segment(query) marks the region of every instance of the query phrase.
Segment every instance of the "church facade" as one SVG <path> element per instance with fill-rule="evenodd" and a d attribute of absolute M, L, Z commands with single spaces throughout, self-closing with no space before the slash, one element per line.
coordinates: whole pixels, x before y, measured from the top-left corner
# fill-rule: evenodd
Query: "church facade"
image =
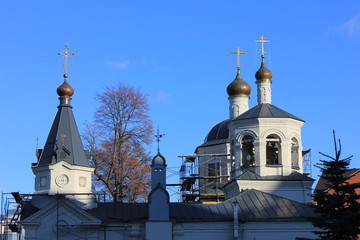
<path fill-rule="evenodd" d="M 60 102 L 44 148 L 38 151 L 38 161 L 31 166 L 35 177 L 35 191 L 31 199 L 24 199 L 21 194 L 15 194 L 21 210 L 20 220 L 14 228 L 20 233 L 22 239 L 93 239 L 154 240 L 223 239 L 254 240 L 271 239 L 288 240 L 314 238 L 314 228 L 307 218 L 315 215 L 311 209 L 309 196 L 313 180 L 302 173 L 302 151 L 301 128 L 305 121 L 271 104 L 271 89 L 272 73 L 265 67 L 265 59 L 263 50 L 261 67 L 256 74 L 258 90 L 258 104 L 250 109 L 248 104 L 251 88 L 242 78 L 239 65 L 235 79 L 227 88 L 230 113 L 228 118 L 211 129 L 204 143 L 196 148 L 199 164 L 199 175 L 205 176 L 216 175 L 216 181 L 209 181 L 205 178 L 200 180 L 201 191 L 211 191 L 216 186 L 224 198 L 215 204 L 187 203 L 171 203 L 166 187 L 166 159 L 158 152 L 151 162 L 151 190 L 147 203 L 129 203 L 97 202 L 91 187 L 93 168 L 89 163 L 89 156 L 83 148 L 72 110 L 71 99 L 74 91 L 67 81 L 68 76 L 64 73 L 64 82 L 57 90 Z M 219 155 L 215 160 L 211 155 Z"/>

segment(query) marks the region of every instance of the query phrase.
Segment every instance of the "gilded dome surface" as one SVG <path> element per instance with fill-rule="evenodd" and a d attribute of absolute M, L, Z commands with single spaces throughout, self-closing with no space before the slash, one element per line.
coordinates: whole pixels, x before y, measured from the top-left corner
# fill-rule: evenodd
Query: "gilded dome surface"
<path fill-rule="evenodd" d="M 68 96 L 66 97 L 71 97 L 74 93 L 74 89 L 67 83 L 66 79 L 65 79 L 62 85 L 57 88 L 57 94 L 61 97 Z"/>
<path fill-rule="evenodd" d="M 262 62 L 260 69 L 256 72 L 255 77 L 258 81 L 265 80 L 271 80 L 272 78 L 272 72 L 267 68 L 266 67 L 264 62 Z"/>
<path fill-rule="evenodd" d="M 251 92 L 251 88 L 249 84 L 244 81 L 239 71 L 236 77 L 233 82 L 230 83 L 227 88 L 227 92 L 229 96 L 247 95 L 249 96 Z"/>

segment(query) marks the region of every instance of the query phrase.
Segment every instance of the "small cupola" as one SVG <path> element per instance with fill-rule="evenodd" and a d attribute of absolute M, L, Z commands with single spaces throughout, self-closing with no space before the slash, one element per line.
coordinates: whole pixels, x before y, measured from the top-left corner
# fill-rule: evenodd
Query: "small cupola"
<path fill-rule="evenodd" d="M 251 91 L 251 87 L 248 83 L 244 81 L 240 72 L 240 56 L 241 54 L 245 54 L 245 52 L 242 52 L 240 48 L 238 47 L 235 52 L 230 52 L 237 55 L 237 74 L 235 78 L 227 87 L 227 91 L 229 103 L 229 118 L 232 119 L 240 115 L 245 112 L 249 109 L 249 100 Z"/>
<path fill-rule="evenodd" d="M 151 166 L 157 165 L 166 166 L 166 161 L 164 157 L 159 153 L 152 159 L 152 163 Z"/>
<path fill-rule="evenodd" d="M 69 85 L 67 81 L 68 76 L 69 75 L 65 73 L 63 76 L 64 76 L 64 80 L 63 84 L 58 87 L 57 90 L 57 94 L 60 96 L 58 97 L 69 98 L 74 94 L 74 89 Z"/>
<path fill-rule="evenodd" d="M 271 41 L 265 39 L 262 35 L 259 40 L 256 40 L 256 42 L 260 42 L 261 44 L 261 48 L 260 50 L 262 54 L 261 55 L 261 65 L 259 69 L 255 74 L 256 81 L 257 87 L 257 92 L 258 104 L 271 104 L 271 94 L 272 72 L 266 67 L 265 62 L 265 54 L 264 43 L 267 43 Z"/>
<path fill-rule="evenodd" d="M 240 69 L 238 66 L 237 73 L 237 74 L 234 80 L 229 84 L 227 88 L 227 92 L 229 97 L 236 96 L 244 95 L 249 96 L 251 92 L 251 88 L 249 84 L 244 81 L 240 73 Z"/>
<path fill-rule="evenodd" d="M 264 59 L 265 58 L 263 54 L 262 57 L 262 62 L 260 67 L 258 71 L 255 73 L 256 83 L 263 82 L 269 82 L 271 83 L 272 76 L 272 72 L 266 67 Z"/>

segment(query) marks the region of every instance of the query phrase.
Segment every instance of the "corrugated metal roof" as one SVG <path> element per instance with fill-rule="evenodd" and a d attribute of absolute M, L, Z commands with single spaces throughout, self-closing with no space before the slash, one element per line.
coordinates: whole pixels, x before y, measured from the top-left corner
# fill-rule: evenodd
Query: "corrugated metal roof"
<path fill-rule="evenodd" d="M 125 222 L 144 221 L 148 219 L 148 203 L 121 203 L 108 202 L 104 203 L 98 203 L 98 207 L 87 211 L 89 213 L 105 223 L 114 222 Z"/>
<path fill-rule="evenodd" d="M 298 202 L 253 189 L 249 189 L 244 191 L 238 195 L 221 203 L 215 204 L 183 203 L 169 203 L 171 221 L 178 222 L 212 222 L 233 221 L 233 208 L 236 201 L 239 208 L 239 220 L 244 222 L 251 221 L 284 221 L 284 219 L 287 221 L 303 220 L 314 215 L 312 207 L 306 204 Z M 149 213 L 148 203 L 121 203 L 108 202 L 104 203 L 98 203 L 98 207 L 85 211 L 105 223 L 126 222 L 144 222 L 148 220 Z M 40 210 L 30 205 L 26 205 L 22 211 L 22 220 Z"/>
<path fill-rule="evenodd" d="M 229 131 L 228 126 L 230 123 L 232 119 L 226 119 L 217 124 L 210 130 L 203 143 L 196 148 L 195 152 L 197 152 L 197 149 L 200 147 L 204 147 L 217 145 L 222 144 L 229 142 L 228 139 L 229 135 Z"/>
<path fill-rule="evenodd" d="M 274 221 L 286 219 L 289 221 L 294 220 L 303 219 L 314 215 L 311 207 L 305 204 L 294 201 L 252 189 L 243 192 L 237 196 L 229 199 L 222 203 L 206 205 L 207 204 L 195 204 L 173 203 L 170 204 L 170 216 L 173 221 L 204 221 L 202 222 L 211 221 L 233 221 L 233 210 L 234 202 L 237 202 L 239 206 L 239 219 L 242 221 Z"/>
<path fill-rule="evenodd" d="M 275 180 L 280 181 L 315 181 L 315 180 L 307 176 L 296 171 L 292 171 L 290 175 L 286 176 L 265 176 L 263 177 L 257 174 L 250 170 L 249 170 L 235 178 L 238 180 L 267 180 L 271 181 Z"/>
<path fill-rule="evenodd" d="M 231 119 L 226 119 L 219 123 L 214 126 L 209 132 L 204 142 L 209 141 L 221 139 L 227 139 L 229 135 L 229 133 L 228 126 L 231 121 Z"/>
<path fill-rule="evenodd" d="M 250 109 L 234 119 L 234 121 L 239 120 L 247 119 L 262 118 L 289 118 L 301 121 L 305 121 L 273 105 L 264 103 L 265 104 L 259 104 Z"/>

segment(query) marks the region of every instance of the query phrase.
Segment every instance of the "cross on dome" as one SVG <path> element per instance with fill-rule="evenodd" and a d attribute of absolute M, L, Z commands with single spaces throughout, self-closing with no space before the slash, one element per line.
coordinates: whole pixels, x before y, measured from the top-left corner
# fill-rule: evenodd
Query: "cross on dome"
<path fill-rule="evenodd" d="M 240 60 L 240 54 L 246 54 L 246 52 L 242 52 L 240 48 L 238 47 L 237 46 L 236 52 L 231 52 L 231 54 L 237 54 L 237 61 L 239 71 L 240 69 L 240 63 L 241 65 Z"/>
<path fill-rule="evenodd" d="M 64 73 L 65 73 L 69 70 L 67 69 L 68 65 L 68 58 L 69 56 L 73 56 L 76 54 L 72 53 L 71 53 L 68 51 L 69 49 L 67 45 L 65 45 L 65 47 L 63 51 L 63 52 L 57 54 L 60 55 L 64 56 L 64 60 L 65 58 L 64 62 L 63 67 L 64 65 Z"/>
<path fill-rule="evenodd" d="M 261 43 L 261 47 L 260 51 L 262 52 L 262 57 L 264 57 L 266 52 L 265 53 L 264 44 L 266 42 L 271 42 L 269 40 L 265 40 L 264 36 L 262 36 L 261 35 L 260 40 L 256 40 L 256 42 L 260 42 Z"/>
<path fill-rule="evenodd" d="M 160 134 L 159 128 L 158 126 L 157 133 L 156 135 L 155 135 L 158 147 L 157 145 L 157 150 L 159 154 L 160 152 L 160 139 L 164 136 L 166 135 L 164 134 Z"/>

